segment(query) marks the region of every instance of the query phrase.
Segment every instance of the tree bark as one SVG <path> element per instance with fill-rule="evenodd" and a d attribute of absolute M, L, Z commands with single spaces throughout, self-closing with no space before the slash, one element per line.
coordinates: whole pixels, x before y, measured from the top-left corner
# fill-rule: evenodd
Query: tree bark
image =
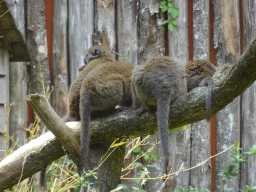
<path fill-rule="evenodd" d="M 80 122 L 70 122 L 65 125 L 51 108 L 49 104 L 44 96 L 35 95 L 31 95 L 31 99 L 35 101 L 35 98 L 46 102 L 33 102 L 33 106 L 41 119 L 58 138 L 59 142 L 51 133 L 47 133 L 25 145 L 0 162 L 0 190 L 6 189 L 14 185 L 20 180 L 22 180 L 32 175 L 53 161 L 64 155 L 62 148 L 61 141 L 66 148 L 75 160 L 76 164 L 78 161 L 79 148 L 78 139 L 80 132 Z M 256 77 L 256 39 L 242 56 L 238 63 L 233 65 L 227 64 L 220 67 L 214 76 L 216 83 L 214 89 L 213 96 L 212 116 L 222 109 L 236 97 L 245 91 L 254 81 Z M 155 114 L 150 113 L 146 113 L 140 117 L 135 116 L 135 111 L 131 109 L 109 117 L 105 117 L 94 120 L 91 124 L 91 144 L 112 142 L 116 138 L 124 139 L 128 138 L 153 134 L 157 132 L 157 127 Z M 187 94 L 180 97 L 171 105 L 170 120 L 170 130 L 187 124 L 196 122 L 205 118 L 204 88 L 198 88 Z M 64 134 L 63 138 L 60 137 Z M 67 130 L 69 135 L 67 136 Z"/>

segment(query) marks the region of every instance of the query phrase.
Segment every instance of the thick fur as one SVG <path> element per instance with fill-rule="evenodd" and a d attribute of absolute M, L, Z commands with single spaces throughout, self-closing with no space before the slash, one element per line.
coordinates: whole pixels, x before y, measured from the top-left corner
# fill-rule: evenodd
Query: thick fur
<path fill-rule="evenodd" d="M 90 117 L 92 112 L 95 111 L 109 110 L 113 109 L 118 105 L 125 105 L 131 101 L 131 74 L 134 67 L 133 65 L 128 64 L 120 62 L 110 62 L 98 66 L 93 69 L 84 79 L 82 83 L 80 95 L 81 100 L 80 103 L 80 112 L 82 125 L 81 144 L 81 152 L 82 150 L 81 159 L 82 164 L 81 168 L 83 174 L 87 171 L 88 158 L 90 139 Z"/>
<path fill-rule="evenodd" d="M 185 76 L 185 72 L 184 65 L 180 62 L 169 57 L 165 56 L 160 56 L 152 58 L 145 63 L 141 65 L 136 66 L 133 71 L 132 76 L 132 88 L 133 104 L 136 108 L 141 107 L 138 111 L 140 113 L 146 110 L 155 110 L 157 107 L 157 115 L 158 129 L 161 139 L 162 146 L 164 155 L 168 158 L 170 154 L 169 145 L 169 128 L 168 124 L 170 105 L 175 99 L 181 95 L 185 94 L 187 91 Z"/>
<path fill-rule="evenodd" d="M 187 78 L 187 84 L 188 92 L 197 87 L 207 86 L 205 97 L 206 101 L 206 119 L 209 123 L 211 116 L 212 94 L 212 93 L 214 85 L 214 81 L 212 77 L 216 70 L 216 67 L 210 62 L 206 60 L 193 60 L 189 62 L 188 62 L 185 67 L 185 71 Z"/>
<path fill-rule="evenodd" d="M 90 48 L 89 47 L 88 53 L 85 59 L 85 63 L 86 65 L 82 67 L 82 71 L 80 71 L 80 73 L 78 77 L 75 81 L 73 81 L 70 87 L 68 98 L 68 110 L 67 121 L 79 121 L 80 119 L 79 109 L 80 97 L 80 92 L 82 83 L 85 78 L 93 69 L 102 64 L 110 62 L 114 62 L 114 58 L 112 57 L 111 53 L 106 47 L 99 45 L 98 45 Z M 102 52 L 95 51 L 98 49 L 102 50 L 100 51 Z M 101 55 L 96 55 L 99 54 Z"/>

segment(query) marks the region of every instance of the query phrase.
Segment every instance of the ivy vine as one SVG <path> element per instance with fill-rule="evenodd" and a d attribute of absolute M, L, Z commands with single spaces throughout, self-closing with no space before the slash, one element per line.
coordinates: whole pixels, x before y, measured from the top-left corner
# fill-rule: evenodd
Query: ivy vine
<path fill-rule="evenodd" d="M 173 0 L 158 0 L 159 2 L 159 7 L 162 13 L 163 13 L 167 12 L 169 16 L 170 19 L 166 20 L 165 20 L 160 24 L 163 25 L 168 24 L 168 27 L 171 32 L 173 32 L 175 26 L 176 27 L 178 24 L 178 22 L 174 19 L 178 17 L 180 12 L 178 7 L 174 7 L 174 5 Z"/>

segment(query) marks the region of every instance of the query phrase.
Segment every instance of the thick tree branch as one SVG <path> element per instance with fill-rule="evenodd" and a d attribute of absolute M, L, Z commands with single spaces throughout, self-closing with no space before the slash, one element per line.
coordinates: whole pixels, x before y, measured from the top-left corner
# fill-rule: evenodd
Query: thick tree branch
<path fill-rule="evenodd" d="M 66 124 L 72 129 L 68 131 L 73 135 L 64 140 L 60 139 L 60 143 L 50 132 L 34 140 L 22 147 L 6 158 L 0 164 L 0 191 L 9 187 L 17 183 L 20 178 L 24 179 L 32 175 L 54 160 L 64 155 L 61 145 L 61 142 L 67 142 L 67 140 L 75 140 L 79 141 L 80 127 L 80 122 L 70 122 Z M 256 41 L 254 41 L 241 58 L 237 64 L 233 65 L 226 64 L 219 68 L 214 77 L 216 83 L 214 88 L 212 112 L 213 116 L 217 112 L 222 109 L 234 99 L 245 91 L 254 81 L 256 77 Z M 120 113 L 92 121 L 91 126 L 91 143 L 111 142 L 114 138 L 128 138 L 147 135 L 157 133 L 156 116 L 152 113 L 147 113 L 137 118 L 134 110 L 128 110 Z M 181 97 L 171 105 L 170 120 L 170 130 L 181 126 L 199 121 L 205 118 L 205 103 L 204 94 L 205 88 L 198 88 L 187 94 Z M 47 110 L 50 106 L 48 102 L 43 102 L 44 107 L 40 106 L 42 102 L 35 102 L 36 111 L 40 117 L 47 126 L 54 126 L 56 130 L 56 134 L 62 135 L 62 131 L 67 129 L 64 123 L 53 115 L 53 110 Z M 40 101 L 43 96 L 33 95 L 30 98 L 37 97 Z M 74 152 L 79 153 L 78 150 Z"/>
<path fill-rule="evenodd" d="M 31 96 L 28 96 L 28 100 L 32 106 L 35 111 L 38 115 L 42 121 L 47 127 L 57 138 L 63 145 L 65 147 L 73 161 L 77 164 L 79 164 L 79 159 L 81 151 L 79 135 L 75 135 L 75 133 L 67 126 L 65 124 L 62 119 L 58 116 L 49 103 L 45 97 L 38 94 L 35 94 Z"/>

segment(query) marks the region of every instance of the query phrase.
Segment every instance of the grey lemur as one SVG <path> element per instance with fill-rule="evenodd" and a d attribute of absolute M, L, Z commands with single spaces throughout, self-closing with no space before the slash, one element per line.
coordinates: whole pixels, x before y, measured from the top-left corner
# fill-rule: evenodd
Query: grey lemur
<path fill-rule="evenodd" d="M 189 62 L 188 62 L 185 67 L 185 71 L 187 80 L 187 84 L 188 92 L 197 87 L 207 86 L 205 97 L 206 101 L 206 119 L 209 123 L 211 116 L 211 111 L 212 97 L 212 93 L 214 85 L 214 82 L 212 77 L 216 70 L 216 67 L 210 62 L 206 60 L 193 60 Z"/>
<path fill-rule="evenodd" d="M 96 67 L 103 64 L 104 63 L 110 62 L 114 62 L 114 58 L 112 57 L 111 53 L 106 47 L 99 45 L 98 45 L 90 48 L 89 47 L 88 53 L 86 56 L 85 61 L 84 59 L 85 64 L 79 74 L 78 78 L 74 81 L 71 84 L 68 96 L 68 110 L 67 121 L 79 121 L 80 119 L 79 109 L 80 97 L 80 93 L 82 82 L 87 75 Z"/>
<path fill-rule="evenodd" d="M 169 134 L 168 121 L 169 117 L 170 105 L 175 99 L 181 95 L 185 94 L 187 91 L 184 65 L 179 61 L 166 56 L 158 56 L 150 59 L 145 63 L 141 65 L 135 66 L 132 75 L 132 85 L 133 103 L 136 108 L 141 107 L 138 111 L 138 113 L 142 113 L 146 110 L 153 110 L 157 109 L 157 119 L 158 129 L 161 139 L 164 156 L 165 154 L 167 161 L 170 154 L 169 145 Z"/>
<path fill-rule="evenodd" d="M 131 101 L 132 96 L 131 93 L 131 74 L 134 67 L 133 65 L 128 64 L 121 62 L 105 62 L 105 58 L 102 62 L 102 56 L 89 62 L 83 71 L 93 63 L 97 64 L 97 66 L 87 74 L 83 80 L 81 85 L 80 96 L 80 106 L 81 128 L 81 168 L 83 175 L 87 170 L 88 154 L 89 150 L 90 138 L 90 127 L 91 113 L 94 111 L 101 111 L 114 109 L 118 105 L 124 106 Z"/>

